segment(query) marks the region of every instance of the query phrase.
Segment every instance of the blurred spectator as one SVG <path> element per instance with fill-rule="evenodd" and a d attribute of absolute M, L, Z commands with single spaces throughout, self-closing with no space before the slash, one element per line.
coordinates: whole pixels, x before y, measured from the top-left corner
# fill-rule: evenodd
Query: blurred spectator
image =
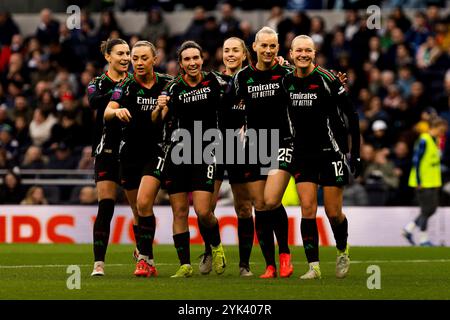
<path fill-rule="evenodd" d="M 373 65 L 377 66 L 378 68 L 383 67 L 382 60 L 382 50 L 380 40 L 380 38 L 376 36 L 372 36 L 369 40 L 368 46 L 368 50 L 366 60 L 367 60 Z"/>
<path fill-rule="evenodd" d="M 15 119 L 15 137 L 19 145 L 19 151 L 20 155 L 22 155 L 24 151 L 31 143 L 31 139 L 29 133 L 29 126 L 27 121 L 24 116 L 18 115 Z"/>
<path fill-rule="evenodd" d="M 366 143 L 362 143 L 360 154 L 361 158 L 361 174 L 362 178 L 364 176 L 368 166 L 374 162 L 375 154 L 375 148 L 371 145 Z"/>
<path fill-rule="evenodd" d="M 414 63 L 414 60 L 410 53 L 409 48 L 407 45 L 403 44 L 399 44 L 398 46 L 397 44 L 396 50 L 395 63 L 397 67 L 401 67 L 411 65 Z"/>
<path fill-rule="evenodd" d="M 357 10 L 347 10 L 345 13 L 345 20 L 344 24 L 341 25 L 341 30 L 343 30 L 345 36 L 345 40 L 347 41 L 351 41 L 352 40 L 354 35 L 356 34 L 360 27 L 360 23 L 359 22 L 360 18 Z"/>
<path fill-rule="evenodd" d="M 411 90 L 409 98 L 407 100 L 408 109 L 407 113 L 407 117 L 404 117 L 408 127 L 412 126 L 419 121 L 422 113 L 430 103 L 425 95 L 424 85 L 420 81 L 416 81 L 411 84 L 410 90 Z"/>
<path fill-rule="evenodd" d="M 40 22 L 37 28 L 36 33 L 36 37 L 42 45 L 48 45 L 53 42 L 59 42 L 59 22 L 53 18 L 52 11 L 47 8 L 43 8 L 40 13 Z"/>
<path fill-rule="evenodd" d="M 399 185 L 395 192 L 395 196 L 392 197 L 392 203 L 389 205 L 411 205 L 414 194 L 412 189 L 408 187 L 409 174 L 411 167 L 411 157 L 408 144 L 404 141 L 398 141 L 394 146 L 390 154 L 389 158 L 394 164 L 395 168 L 394 170 L 395 174 L 399 179 Z"/>
<path fill-rule="evenodd" d="M 443 84 L 443 91 L 437 94 L 436 98 L 435 96 L 436 102 L 437 110 L 443 113 L 443 117 L 450 123 L 450 68 L 446 73 L 444 77 Z"/>
<path fill-rule="evenodd" d="M 444 51 L 450 47 L 450 35 L 448 22 L 444 20 L 439 20 L 441 21 L 437 21 L 434 29 L 436 41 L 440 48 Z"/>
<path fill-rule="evenodd" d="M 437 44 L 434 36 L 431 35 L 427 37 L 425 42 L 419 46 L 417 51 L 416 58 L 416 64 L 418 68 L 423 69 L 427 68 L 434 64 L 440 56 L 442 52 L 441 48 Z"/>
<path fill-rule="evenodd" d="M 398 109 L 405 109 L 405 102 L 402 96 L 401 95 L 400 88 L 395 84 L 391 84 L 388 88 L 387 92 L 387 96 L 383 99 L 383 106 L 385 110 L 389 113 L 393 110 Z"/>
<path fill-rule="evenodd" d="M 97 192 L 95 188 L 91 186 L 86 186 L 81 189 L 79 193 L 78 204 L 85 205 L 97 205 Z"/>
<path fill-rule="evenodd" d="M 344 32 L 339 30 L 337 30 L 334 34 L 331 45 L 330 53 L 329 54 L 331 67 L 335 69 L 340 69 L 339 65 L 340 59 L 344 56 L 350 57 L 350 52 L 351 52 L 349 43 L 345 38 Z"/>
<path fill-rule="evenodd" d="M 406 16 L 401 6 L 399 6 L 393 9 L 392 18 L 394 19 L 397 26 L 403 33 L 407 32 L 410 28 L 411 27 L 411 23 L 410 19 Z"/>
<path fill-rule="evenodd" d="M 6 105 L 2 104 L 4 105 L 0 105 L 0 125 L 7 124 L 11 126 L 13 126 L 13 123 L 8 115 L 8 110 L 6 106 Z"/>
<path fill-rule="evenodd" d="M 219 30 L 223 40 L 232 36 L 240 37 L 241 35 L 239 27 L 240 22 L 234 15 L 234 9 L 231 3 L 225 2 L 221 6 L 221 18 L 219 22 Z"/>
<path fill-rule="evenodd" d="M 28 101 L 25 95 L 19 95 L 15 97 L 14 102 L 14 106 L 12 109 L 8 110 L 9 112 L 9 117 L 10 119 L 14 119 L 19 116 L 21 116 L 25 118 L 27 122 L 31 121 L 33 113 L 32 109 L 28 106 Z"/>
<path fill-rule="evenodd" d="M 398 76 L 397 85 L 399 86 L 401 94 L 403 98 L 409 98 L 409 97 L 411 93 L 411 85 L 415 82 L 415 78 L 412 73 L 411 67 L 407 65 L 403 65 L 405 66 L 401 66 L 398 70 Z"/>
<path fill-rule="evenodd" d="M 166 73 L 174 77 L 175 77 L 178 75 L 179 71 L 179 65 L 177 61 L 175 60 L 169 60 L 166 65 Z"/>
<path fill-rule="evenodd" d="M 2 180 L 2 184 L 0 186 L 0 204 L 19 204 L 22 199 L 24 195 L 24 192 L 20 177 L 13 172 L 9 170 L 4 176 Z"/>
<path fill-rule="evenodd" d="M 399 179 L 395 172 L 395 167 L 392 161 L 387 158 L 389 151 L 388 149 L 380 149 L 375 152 L 374 162 L 367 167 L 364 173 L 364 181 L 366 190 L 369 196 L 369 204 L 381 206 L 387 204 L 389 200 L 393 195 L 394 190 L 399 186 Z"/>
<path fill-rule="evenodd" d="M 367 143 L 371 144 L 375 149 L 389 148 L 390 146 L 390 139 L 388 131 L 388 127 L 385 121 L 383 120 L 377 120 L 375 121 L 374 121 L 371 127 L 372 133 L 367 138 Z"/>
<path fill-rule="evenodd" d="M 385 53 L 384 59 L 385 63 L 385 68 L 392 70 L 395 70 L 396 67 L 395 63 L 397 55 L 397 47 L 400 45 L 404 45 L 405 43 L 405 38 L 404 34 L 400 28 L 394 28 L 391 33 L 391 37 L 392 43 L 387 49 Z"/>
<path fill-rule="evenodd" d="M 343 205 L 346 206 L 367 206 L 369 203 L 367 192 L 361 184 L 355 181 L 354 181 L 344 187 L 343 194 Z"/>
<path fill-rule="evenodd" d="M 36 60 L 36 69 L 32 71 L 30 75 L 31 79 L 31 84 L 33 88 L 37 85 L 38 82 L 43 81 L 47 81 L 51 82 L 55 79 L 56 73 L 50 63 L 49 56 L 48 54 L 43 54 L 39 52 L 35 52 L 37 53 Z"/>
<path fill-rule="evenodd" d="M 437 5 L 433 4 L 429 4 L 426 9 L 425 13 L 426 17 L 426 22 L 427 28 L 431 31 L 435 29 L 436 24 L 440 22 L 441 21 L 440 14 L 440 9 Z"/>
<path fill-rule="evenodd" d="M 206 15 L 205 10 L 203 7 L 199 6 L 194 9 L 193 18 L 185 33 L 183 37 L 184 40 L 193 40 L 198 42 L 202 40 L 201 36 L 203 32 L 206 21 Z"/>
<path fill-rule="evenodd" d="M 105 11 L 101 12 L 100 17 L 100 23 L 99 28 L 97 32 L 97 41 L 100 42 L 108 39 L 109 38 L 113 38 L 112 34 L 114 33 L 118 33 L 118 37 L 120 38 L 123 34 L 122 30 L 117 21 L 115 15 L 113 11 L 107 10 L 109 11 Z"/>
<path fill-rule="evenodd" d="M 169 26 L 165 21 L 161 9 L 155 7 L 150 9 L 150 10 L 147 14 L 147 22 L 141 31 L 141 38 L 149 41 L 154 44 L 156 44 L 157 39 L 162 38 L 168 39 L 170 31 Z"/>
<path fill-rule="evenodd" d="M 4 45 L 5 46 L 10 46 L 13 35 L 19 34 L 21 32 L 20 31 L 17 25 L 12 18 L 10 13 L 6 11 L 0 11 L 0 46 Z"/>
<path fill-rule="evenodd" d="M 223 35 L 220 31 L 215 16 L 209 16 L 206 20 L 203 31 L 202 30 L 200 44 L 203 50 L 206 50 L 210 56 L 214 56 L 217 48 L 220 47 L 224 40 Z"/>
<path fill-rule="evenodd" d="M 48 203 L 47 199 L 46 199 L 43 188 L 39 186 L 32 186 L 27 192 L 25 198 L 19 203 L 22 205 L 47 205 Z"/>
<path fill-rule="evenodd" d="M 47 157 L 43 156 L 41 147 L 37 146 L 30 146 L 25 153 L 23 160 L 21 164 L 21 168 L 26 169 L 45 169 L 47 165 L 48 161 Z"/>
<path fill-rule="evenodd" d="M 310 25 L 310 35 L 314 42 L 316 46 L 316 50 L 320 51 L 324 50 L 323 51 L 327 52 L 328 50 L 326 41 L 327 39 L 327 35 L 325 29 L 325 22 L 323 18 L 319 16 L 315 16 L 311 18 Z"/>
<path fill-rule="evenodd" d="M 92 156 L 92 148 L 91 146 L 87 146 L 83 148 L 81 155 L 81 157 L 78 164 L 78 169 L 89 170 L 93 170 L 94 168 L 94 159 Z"/>
<path fill-rule="evenodd" d="M 240 22 L 241 38 L 244 42 L 248 48 L 250 48 L 255 39 L 255 34 L 253 31 L 253 30 L 252 26 L 250 22 L 246 20 L 244 20 Z"/>
<path fill-rule="evenodd" d="M 13 163 L 16 163 L 18 159 L 19 151 L 19 145 L 18 141 L 14 138 L 13 133 L 13 127 L 8 124 L 2 124 L 4 125 L 0 125 L 0 147 L 4 149 L 6 152 L 7 159 Z"/>
<path fill-rule="evenodd" d="M 23 36 L 19 33 L 13 35 L 11 40 L 11 44 L 10 48 L 12 53 L 20 53 L 23 55 L 26 53 L 24 40 Z"/>
<path fill-rule="evenodd" d="M 273 29 L 273 30 L 277 30 L 278 25 L 283 19 L 283 10 L 281 6 L 275 5 L 270 10 L 270 14 L 268 19 L 267 20 L 266 25 Z"/>
<path fill-rule="evenodd" d="M 75 116 L 77 115 L 71 111 L 62 111 L 60 119 L 52 128 L 50 138 L 48 144 L 51 149 L 55 149 L 59 145 L 62 143 L 70 149 L 75 150 L 79 148 L 82 144 L 81 139 L 83 135 L 81 127 L 76 121 Z"/>
<path fill-rule="evenodd" d="M 50 157 L 48 165 L 48 169 L 64 169 L 68 170 L 77 168 L 78 162 L 76 158 L 72 154 L 72 150 L 68 146 L 63 143 L 59 143 L 54 149 L 54 153 L 50 155 Z"/>
<path fill-rule="evenodd" d="M 8 159 L 6 150 L 2 147 L 0 147 L 0 169 L 12 169 L 15 165 L 12 161 Z"/>
<path fill-rule="evenodd" d="M 427 37 L 430 35 L 430 31 L 427 26 L 426 19 L 426 15 L 422 12 L 419 11 L 415 13 L 414 18 L 413 26 L 405 33 L 405 40 L 410 44 L 412 48 L 414 53 L 418 50 L 419 46 L 426 41 Z"/>
<path fill-rule="evenodd" d="M 295 11 L 291 17 L 287 17 L 281 21 L 278 25 L 277 30 L 279 34 L 279 43 L 285 43 L 287 34 L 291 31 L 297 35 L 302 34 L 309 34 L 310 28 L 310 23 L 311 25 L 310 19 L 306 13 L 302 11 Z"/>
<path fill-rule="evenodd" d="M 50 139 L 51 133 L 53 126 L 57 123 L 57 119 L 51 114 L 47 111 L 44 111 L 38 108 L 34 111 L 33 118 L 30 124 L 30 136 L 33 144 L 37 146 L 42 146 Z"/>
<path fill-rule="evenodd" d="M 384 122 L 388 122 L 389 117 L 385 110 L 383 110 L 382 105 L 381 99 L 377 96 L 374 96 L 370 98 L 368 107 L 364 111 L 364 116 L 367 120 L 368 121 L 370 126 L 372 126 L 372 123 L 376 121 L 377 120 L 383 120 Z"/>

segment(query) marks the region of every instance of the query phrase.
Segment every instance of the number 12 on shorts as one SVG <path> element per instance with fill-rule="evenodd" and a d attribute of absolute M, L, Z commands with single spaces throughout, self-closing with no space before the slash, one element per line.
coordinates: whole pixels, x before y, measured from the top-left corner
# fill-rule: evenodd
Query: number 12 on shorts
<path fill-rule="evenodd" d="M 344 175 L 343 168 L 343 162 L 341 161 L 333 161 L 332 164 L 334 167 L 335 172 L 335 176 L 342 176 Z"/>

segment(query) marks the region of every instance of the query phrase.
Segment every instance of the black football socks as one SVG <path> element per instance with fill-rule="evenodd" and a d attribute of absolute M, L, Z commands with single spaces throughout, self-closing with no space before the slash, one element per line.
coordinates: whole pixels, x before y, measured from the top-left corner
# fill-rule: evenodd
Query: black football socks
<path fill-rule="evenodd" d="M 283 205 L 281 205 L 275 209 L 270 211 L 272 216 L 273 226 L 279 248 L 279 253 L 285 253 L 289 254 L 290 252 L 288 244 L 288 217 L 285 209 Z"/>
<path fill-rule="evenodd" d="M 138 231 L 139 237 L 139 250 L 141 255 L 147 256 L 151 259 L 153 259 L 153 243 L 155 232 L 156 225 L 155 216 L 151 215 L 152 216 L 145 217 L 139 216 L 138 219 L 139 233 Z"/>
<path fill-rule="evenodd" d="M 336 248 L 341 251 L 343 251 L 346 249 L 348 236 L 348 222 L 346 216 L 343 221 L 339 224 L 331 222 L 331 226 L 334 236 L 336 243 Z"/>
<path fill-rule="evenodd" d="M 190 258 L 190 235 L 189 231 L 183 233 L 177 234 L 173 236 L 174 243 L 180 263 L 180 265 L 189 264 L 191 263 Z"/>
<path fill-rule="evenodd" d="M 109 239 L 110 233 L 110 225 L 114 212 L 115 201 L 111 199 L 104 199 L 99 201 L 98 207 L 98 211 L 96 219 L 94 224 L 93 235 L 93 245 L 94 255 L 95 261 L 105 261 L 105 257 Z"/>
<path fill-rule="evenodd" d="M 249 267 L 249 261 L 253 244 L 255 228 L 254 225 L 253 216 L 246 218 L 238 218 L 238 229 L 239 251 L 240 262 L 239 265 L 241 267 Z"/>
<path fill-rule="evenodd" d="M 275 267 L 275 253 L 274 236 L 272 222 L 271 211 L 259 211 L 255 210 L 255 226 L 258 240 L 267 266 L 271 265 Z"/>
<path fill-rule="evenodd" d="M 318 249 L 319 242 L 319 238 L 317 226 L 316 219 L 308 219 L 302 218 L 301 223 L 301 232 L 303 243 L 304 248 L 307 260 L 309 263 L 319 261 L 319 247 Z"/>

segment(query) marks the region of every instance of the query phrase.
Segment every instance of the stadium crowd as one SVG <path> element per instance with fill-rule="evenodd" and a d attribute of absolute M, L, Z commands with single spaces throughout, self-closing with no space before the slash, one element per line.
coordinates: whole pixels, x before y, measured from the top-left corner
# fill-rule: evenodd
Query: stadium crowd
<path fill-rule="evenodd" d="M 171 34 L 170 26 L 164 19 L 164 10 L 158 7 L 148 8 L 147 22 L 140 34 L 125 34 L 111 10 L 101 12 L 100 24 L 96 25 L 87 11 L 82 11 L 81 29 L 68 30 L 66 24 L 55 19 L 50 9 L 43 9 L 34 35 L 27 37 L 23 36 L 12 15 L 7 12 L 0 12 L 0 168 L 16 172 L 6 174 L 0 187 L 0 203 L 47 203 L 45 196 L 52 199 L 49 203 L 83 203 L 78 194 L 83 188 L 69 188 L 55 197 L 47 187 L 45 195 L 39 187 L 25 188 L 20 181 L 20 169 L 92 169 L 91 146 L 95 114 L 88 104 L 86 88 L 90 80 L 105 70 L 105 61 L 99 49 L 102 40 L 119 37 L 127 40 L 131 46 L 141 38 L 155 43 L 159 58 L 154 70 L 172 75 L 178 74 L 177 49 L 184 40 L 195 40 L 204 48 L 205 70 L 223 70 L 221 44 L 229 36 L 239 36 L 250 47 L 254 39 L 254 27 L 247 21 L 236 18 L 232 4 L 225 3 L 220 6 L 217 17 L 209 14 L 205 7 L 195 6 L 191 23 L 183 34 Z M 367 18 L 357 10 L 345 10 L 345 23 L 327 28 L 325 20 L 320 15 L 311 15 L 306 11 L 295 11 L 291 17 L 279 6 L 273 6 L 266 24 L 278 31 L 281 46 L 279 54 L 287 59 L 291 41 L 298 34 L 308 34 L 313 38 L 318 49 L 317 62 L 322 66 L 347 73 L 349 93 L 358 110 L 363 141 L 361 149 L 363 172 L 344 192 L 344 205 L 414 205 L 414 192 L 408 185 L 414 143 L 420 132 L 427 130 L 428 120 L 438 115 L 450 122 L 450 15 L 444 16 L 438 5 L 433 4 L 416 11 L 411 19 L 397 6 L 378 30 L 367 28 Z M 444 184 L 450 181 L 450 146 L 448 134 L 440 139 Z M 84 190 L 85 198 L 95 199 L 95 190 Z M 124 1 L 134 9 L 139 9 L 139 1 Z M 440 201 L 448 204 L 450 197 L 447 193 Z M 402 1 L 389 1 L 394 4 Z"/>

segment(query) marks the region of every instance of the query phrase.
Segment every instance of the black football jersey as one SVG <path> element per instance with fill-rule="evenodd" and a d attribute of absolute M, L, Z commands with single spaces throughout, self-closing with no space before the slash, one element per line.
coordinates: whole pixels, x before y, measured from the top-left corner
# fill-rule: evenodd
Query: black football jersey
<path fill-rule="evenodd" d="M 308 76 L 301 78 L 296 76 L 294 71 L 284 77 L 282 84 L 289 101 L 288 105 L 289 115 L 294 135 L 294 148 L 296 157 L 315 157 L 324 151 L 336 151 L 345 154 L 349 152 L 348 135 L 352 135 L 352 143 L 359 154 L 359 125 L 358 116 L 352 105 L 342 84 L 332 73 L 317 65 Z"/>
<path fill-rule="evenodd" d="M 260 129 L 280 129 L 283 136 L 290 133 L 288 131 L 289 125 L 287 111 L 287 107 L 284 94 L 281 83 L 284 76 L 293 70 L 291 66 L 284 66 L 277 63 L 269 70 L 263 71 L 259 70 L 253 65 L 249 65 L 239 71 L 234 77 L 232 90 L 234 97 L 234 102 L 239 104 L 242 101 L 245 112 L 247 128 Z"/>
<path fill-rule="evenodd" d="M 170 98 L 168 106 L 169 112 L 167 121 L 171 122 L 169 136 L 174 130 L 181 129 L 185 129 L 191 134 L 192 143 L 194 139 L 201 139 L 205 131 L 209 129 L 220 129 L 219 122 L 219 115 L 223 106 L 221 99 L 226 90 L 228 84 L 223 78 L 212 72 L 202 72 L 202 81 L 193 87 L 186 83 L 181 74 L 169 84 L 166 89 L 167 94 Z M 201 132 L 199 127 L 195 127 L 196 124 L 201 124 Z M 192 154 L 196 151 L 193 148 Z M 209 143 L 205 141 L 204 145 Z"/>
<path fill-rule="evenodd" d="M 110 100 L 119 103 L 120 107 L 128 109 L 132 117 L 130 123 L 123 123 L 123 129 L 121 149 L 120 153 L 122 158 L 135 157 L 140 157 L 144 155 L 151 155 L 154 151 L 157 144 L 161 142 L 162 136 L 162 126 L 152 123 L 151 115 L 156 106 L 158 98 L 161 93 L 166 86 L 172 79 L 169 75 L 154 73 L 155 82 L 153 86 L 149 89 L 143 86 L 135 75 L 126 79 L 115 88 Z"/>
<path fill-rule="evenodd" d="M 118 155 L 121 137 L 121 125 L 119 119 L 114 119 L 105 123 L 103 118 L 105 110 L 109 102 L 114 89 L 118 83 L 111 79 L 106 72 L 99 76 L 94 78 L 89 84 L 87 88 L 87 94 L 90 107 L 96 111 L 95 127 L 93 141 L 92 155 L 95 156 L 103 152 L 111 153 Z M 128 78 L 132 74 L 127 74 Z"/>

